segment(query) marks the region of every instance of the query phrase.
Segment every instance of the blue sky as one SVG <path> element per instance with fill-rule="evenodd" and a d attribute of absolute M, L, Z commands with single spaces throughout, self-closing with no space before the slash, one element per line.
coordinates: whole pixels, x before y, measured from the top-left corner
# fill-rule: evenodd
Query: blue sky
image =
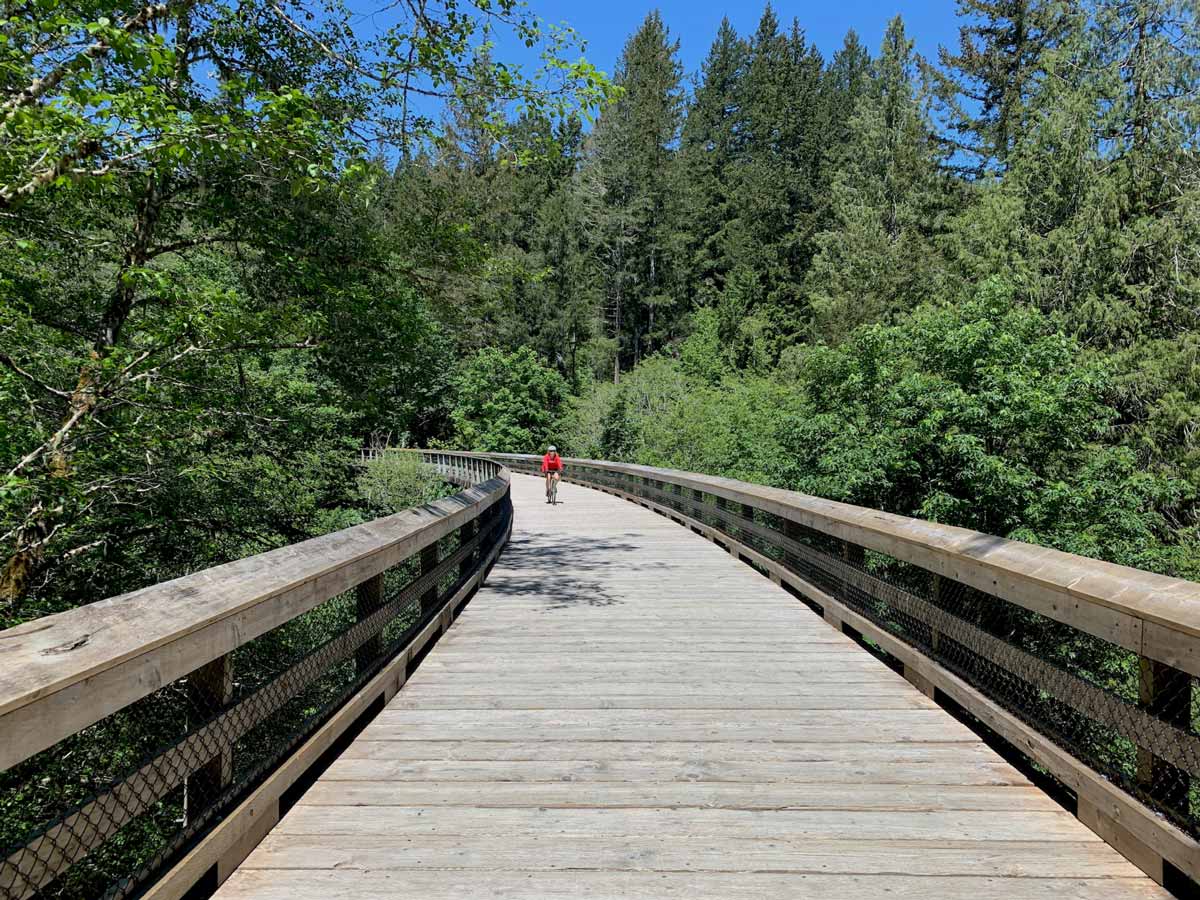
<path fill-rule="evenodd" d="M 631 0 L 527 0 L 527 11 L 550 23 L 568 23 L 587 44 L 586 56 L 592 64 L 611 75 L 625 42 L 652 9 L 659 9 L 672 35 L 680 41 L 679 57 L 689 90 L 725 14 L 741 35 L 752 36 L 766 0 L 742 3 L 731 0 L 665 0 L 659 3 Z M 851 27 L 873 54 L 877 54 L 887 22 L 899 12 L 920 53 L 935 61 L 939 45 L 956 46 L 959 23 L 956 0 L 891 0 L 882 4 L 873 0 L 776 0 L 774 7 L 784 29 L 796 18 L 811 42 L 816 44 L 828 60 L 836 52 Z M 528 50 L 503 29 L 493 34 L 496 60 L 518 65 L 530 76 L 541 66 L 536 51 Z M 395 9 L 379 0 L 348 0 L 349 8 L 356 13 L 355 26 L 369 32 L 395 23 Z M 412 107 L 436 118 L 441 103 L 414 98 Z"/>
<path fill-rule="evenodd" d="M 681 42 L 680 59 L 688 76 L 698 71 L 723 16 L 728 15 L 735 28 L 743 35 L 752 34 L 763 9 L 762 3 L 713 2 L 709 0 L 667 0 L 658 4 L 625 0 L 602 0 L 583 3 L 564 0 L 529 0 L 530 9 L 549 22 L 567 22 L 588 42 L 587 57 L 596 66 L 610 74 L 625 42 L 651 9 L 658 8 L 671 31 Z M 869 0 L 829 0 L 817 3 L 780 0 L 774 4 L 779 19 L 787 25 L 796 17 L 808 36 L 828 58 L 840 47 L 846 31 L 853 27 L 873 53 L 877 52 L 887 22 L 898 13 L 904 17 L 910 36 L 916 40 L 918 51 L 935 60 L 938 44 L 955 45 L 957 38 L 956 0 L 894 0 L 885 4 Z"/>

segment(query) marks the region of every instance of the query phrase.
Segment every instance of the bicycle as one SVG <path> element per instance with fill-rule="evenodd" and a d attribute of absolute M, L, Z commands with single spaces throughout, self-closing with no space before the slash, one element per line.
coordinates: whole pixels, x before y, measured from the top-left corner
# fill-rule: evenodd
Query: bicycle
<path fill-rule="evenodd" d="M 547 485 L 546 492 L 547 502 L 553 505 L 557 505 L 557 490 L 559 481 L 559 477 L 552 477 L 550 473 L 547 473 Z"/>

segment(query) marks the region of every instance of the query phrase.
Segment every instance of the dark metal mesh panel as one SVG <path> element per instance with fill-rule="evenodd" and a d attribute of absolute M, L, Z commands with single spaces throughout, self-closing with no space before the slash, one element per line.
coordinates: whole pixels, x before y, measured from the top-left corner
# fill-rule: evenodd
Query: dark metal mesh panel
<path fill-rule="evenodd" d="M 0 899 L 9 900 L 33 896 L 90 899 L 134 896 L 218 821 L 414 638 L 454 597 L 503 540 L 512 517 L 508 493 L 476 519 L 415 557 L 350 591 L 337 596 L 0 774 Z M 467 468 L 448 458 L 439 466 L 449 478 L 463 484 L 494 474 L 495 466 L 476 462 Z"/>
<path fill-rule="evenodd" d="M 807 593 L 817 607 L 823 593 L 934 660 L 1069 752 L 1193 835 L 1200 836 L 1200 693 L 1193 677 L 993 595 L 769 513 L 681 485 L 599 467 L 568 464 L 567 479 L 641 498 L 668 515 L 677 513 L 693 526 L 710 529 L 786 568 L 816 590 Z"/>

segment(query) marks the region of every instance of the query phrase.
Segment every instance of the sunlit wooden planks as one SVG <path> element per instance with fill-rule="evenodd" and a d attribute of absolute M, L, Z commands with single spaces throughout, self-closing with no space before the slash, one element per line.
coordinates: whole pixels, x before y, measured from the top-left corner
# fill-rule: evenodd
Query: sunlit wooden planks
<path fill-rule="evenodd" d="M 604 494 L 564 484 L 557 508 L 541 503 L 539 481 L 514 475 L 515 528 L 512 542 L 483 589 L 401 692 L 308 792 L 218 893 L 219 898 L 546 897 L 960 897 L 979 893 L 1018 898 L 1166 897 L 1159 888 L 914 688 L 760 575 L 675 523 Z"/>

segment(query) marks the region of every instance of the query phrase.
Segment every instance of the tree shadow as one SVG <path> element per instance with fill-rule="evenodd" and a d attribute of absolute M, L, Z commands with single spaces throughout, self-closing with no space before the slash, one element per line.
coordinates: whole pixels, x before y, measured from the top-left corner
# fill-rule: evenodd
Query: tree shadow
<path fill-rule="evenodd" d="M 503 596 L 542 600 L 547 611 L 583 606 L 598 607 L 610 606 L 623 602 L 606 589 L 604 574 L 618 569 L 625 571 L 651 568 L 637 562 L 643 555 L 636 544 L 591 536 L 540 534 L 515 534 L 501 556 L 500 564 L 488 579 L 488 590 Z"/>

